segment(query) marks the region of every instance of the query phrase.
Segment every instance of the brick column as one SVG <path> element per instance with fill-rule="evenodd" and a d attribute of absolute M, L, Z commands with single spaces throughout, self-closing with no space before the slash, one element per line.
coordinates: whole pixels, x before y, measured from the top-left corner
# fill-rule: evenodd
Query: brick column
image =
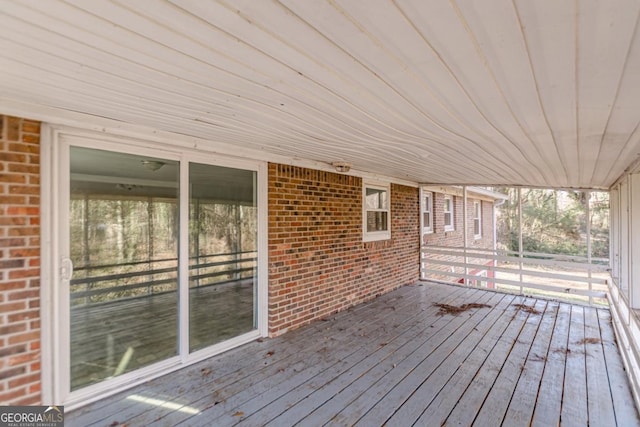
<path fill-rule="evenodd" d="M 40 129 L 40 122 L 0 115 L 0 404 L 36 404 L 40 403 L 40 272 Z"/>

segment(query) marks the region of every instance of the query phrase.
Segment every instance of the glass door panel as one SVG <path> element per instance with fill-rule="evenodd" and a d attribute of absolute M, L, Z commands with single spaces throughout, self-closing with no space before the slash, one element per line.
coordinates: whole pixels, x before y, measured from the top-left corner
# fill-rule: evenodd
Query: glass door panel
<path fill-rule="evenodd" d="M 189 253 L 189 350 L 192 352 L 250 331 L 256 328 L 255 312 L 257 284 L 257 231 L 256 172 L 219 166 L 189 163 L 190 198 L 189 203 Z"/>
<path fill-rule="evenodd" d="M 178 203 L 179 163 L 174 161 L 86 148 L 70 147 L 70 190 L 69 211 L 70 252 L 75 271 L 69 286 L 70 316 L 70 375 L 71 391 L 157 362 L 178 354 Z"/>

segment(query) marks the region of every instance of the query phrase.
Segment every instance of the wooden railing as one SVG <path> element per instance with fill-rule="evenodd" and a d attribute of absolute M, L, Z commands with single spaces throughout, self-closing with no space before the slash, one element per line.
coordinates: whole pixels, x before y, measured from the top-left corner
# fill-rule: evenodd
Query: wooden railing
<path fill-rule="evenodd" d="M 490 249 L 434 246 L 424 246 L 421 250 L 421 278 L 427 280 L 436 280 L 513 291 L 520 293 L 535 293 L 558 297 L 571 297 L 593 304 L 596 297 L 598 303 L 605 303 L 608 290 L 607 286 L 609 266 L 608 259 L 538 253 L 507 251 L 495 251 Z"/>
<path fill-rule="evenodd" d="M 138 262 L 82 267 L 74 269 L 74 277 L 70 282 L 70 298 L 72 306 L 102 303 L 131 298 L 174 291 L 177 289 L 178 271 L 177 258 L 166 258 Z M 255 274 L 257 254 L 254 250 L 245 252 L 204 255 L 190 258 L 189 273 L 190 288 L 219 285 L 253 277 Z"/>

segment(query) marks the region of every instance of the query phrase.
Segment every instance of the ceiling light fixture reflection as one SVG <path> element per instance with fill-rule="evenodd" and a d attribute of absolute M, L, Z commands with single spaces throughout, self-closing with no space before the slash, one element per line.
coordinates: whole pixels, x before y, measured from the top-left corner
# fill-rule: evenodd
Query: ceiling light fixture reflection
<path fill-rule="evenodd" d="M 141 163 L 145 169 L 147 169 L 151 171 L 156 171 L 163 167 L 166 163 L 161 161 L 149 160 L 142 160 Z"/>

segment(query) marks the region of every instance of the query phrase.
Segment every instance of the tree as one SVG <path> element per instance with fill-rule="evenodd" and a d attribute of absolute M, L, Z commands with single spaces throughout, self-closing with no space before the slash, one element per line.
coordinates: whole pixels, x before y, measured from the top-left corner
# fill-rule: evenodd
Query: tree
<path fill-rule="evenodd" d="M 575 190 L 523 189 L 519 191 L 522 198 L 522 229 L 523 251 L 528 252 L 587 256 L 587 221 L 591 223 L 592 257 L 608 257 L 608 238 L 609 214 L 608 192 L 587 192 Z M 498 209 L 498 243 L 501 248 L 513 251 L 519 251 L 519 235 L 518 188 L 501 188 L 496 190 L 507 194 L 510 198 Z M 589 218 L 587 218 L 587 203 L 589 207 Z"/>

